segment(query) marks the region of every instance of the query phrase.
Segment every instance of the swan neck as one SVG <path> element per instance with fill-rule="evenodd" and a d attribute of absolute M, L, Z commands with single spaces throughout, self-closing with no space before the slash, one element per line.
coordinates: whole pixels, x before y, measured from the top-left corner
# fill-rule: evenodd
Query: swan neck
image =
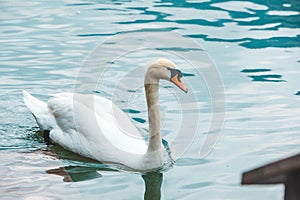
<path fill-rule="evenodd" d="M 159 98 L 158 94 L 159 86 L 158 84 L 145 84 L 145 89 L 147 102 L 148 112 L 149 132 L 149 139 L 148 152 L 151 152 L 161 150 L 162 146 L 162 139 L 160 129 L 160 111 Z"/>

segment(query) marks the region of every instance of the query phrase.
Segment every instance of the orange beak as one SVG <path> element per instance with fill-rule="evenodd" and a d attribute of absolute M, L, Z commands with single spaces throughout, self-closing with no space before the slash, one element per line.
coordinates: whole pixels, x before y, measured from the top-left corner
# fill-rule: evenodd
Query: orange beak
<path fill-rule="evenodd" d="M 188 90 L 184 85 L 183 83 L 178 76 L 178 74 L 176 74 L 171 78 L 171 82 L 172 82 L 183 91 L 186 93 L 188 92 Z"/>

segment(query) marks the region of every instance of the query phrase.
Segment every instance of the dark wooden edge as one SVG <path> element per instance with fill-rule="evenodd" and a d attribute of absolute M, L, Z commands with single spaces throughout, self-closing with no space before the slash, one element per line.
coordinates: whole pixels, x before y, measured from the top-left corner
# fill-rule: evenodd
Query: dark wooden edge
<path fill-rule="evenodd" d="M 287 179 L 290 174 L 295 172 L 300 169 L 300 152 L 299 154 L 280 160 L 263 166 L 243 173 L 242 178 L 242 184 L 274 184 L 285 183 Z"/>

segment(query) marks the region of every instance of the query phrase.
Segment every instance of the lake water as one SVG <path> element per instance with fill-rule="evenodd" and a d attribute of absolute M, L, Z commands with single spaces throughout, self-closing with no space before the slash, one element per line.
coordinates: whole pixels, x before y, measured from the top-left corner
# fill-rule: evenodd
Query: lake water
<path fill-rule="evenodd" d="M 92 1 L 28 1 L 0 1 L 1 8 L 0 101 L 0 185 L 1 199 L 144 199 L 194 199 L 263 200 L 267 199 L 278 200 L 283 199 L 284 189 L 282 185 L 241 186 L 241 174 L 245 171 L 299 152 L 300 74 L 300 2 L 296 0 L 286 1 L 223 1 L 194 0 L 184 1 Z M 46 146 L 34 120 L 22 101 L 22 90 L 25 89 L 41 99 L 45 100 L 49 98 L 48 94 L 76 90 L 87 93 L 95 93 L 112 99 L 132 118 L 134 123 L 143 133 L 147 132 L 147 115 L 142 85 L 143 68 L 137 66 L 145 66 L 158 57 L 166 57 L 177 63 L 180 69 L 185 72 L 184 81 L 189 84 L 190 93 L 186 96 L 167 84 L 162 82 L 161 96 L 163 135 L 170 145 L 183 124 L 179 121 L 189 120 L 186 126 L 182 129 L 192 144 L 179 154 L 173 167 L 161 173 L 142 174 L 116 170 L 112 166 L 104 165 L 69 152 L 57 146 Z M 216 135 L 209 128 L 214 119 L 214 104 L 222 105 L 221 110 L 224 115 L 219 125 L 220 132 Z M 187 55 L 191 52 L 198 52 L 199 57 L 191 62 L 200 62 L 202 66 L 192 66 L 180 55 Z M 209 133 L 216 137 L 204 156 L 200 156 Z M 95 61 L 100 58 L 115 58 L 102 66 Z M 205 76 L 205 65 L 214 70 L 210 77 Z M 155 40 L 150 49 L 145 48 L 153 35 Z M 104 72 L 100 78 L 95 69 Z M 112 49 L 106 48 L 105 44 L 112 44 Z M 219 76 L 220 80 L 216 82 L 210 81 Z M 217 91 L 224 94 L 216 97 Z M 185 105 L 196 105 L 185 109 Z"/>

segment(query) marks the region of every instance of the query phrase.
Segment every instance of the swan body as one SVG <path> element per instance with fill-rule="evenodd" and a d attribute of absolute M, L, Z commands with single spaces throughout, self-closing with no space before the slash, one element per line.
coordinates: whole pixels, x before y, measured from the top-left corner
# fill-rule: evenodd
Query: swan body
<path fill-rule="evenodd" d="M 49 131 L 50 139 L 66 149 L 86 157 L 106 163 L 113 163 L 125 165 L 131 169 L 140 171 L 153 170 L 157 169 L 163 166 L 166 151 L 162 146 L 162 140 L 160 130 L 160 121 L 158 91 L 158 84 L 160 79 L 169 80 L 186 92 L 188 92 L 180 80 L 181 76 L 181 72 L 175 68 L 175 64 L 166 59 L 159 59 L 148 68 L 144 81 L 145 86 L 148 110 L 149 130 L 149 142 L 147 144 L 136 127 L 132 123 L 129 117 L 111 101 L 103 97 L 91 94 L 65 93 L 54 94 L 46 103 L 34 97 L 26 91 L 23 91 L 23 98 L 26 105 L 36 119 L 37 123 L 42 130 Z"/>

